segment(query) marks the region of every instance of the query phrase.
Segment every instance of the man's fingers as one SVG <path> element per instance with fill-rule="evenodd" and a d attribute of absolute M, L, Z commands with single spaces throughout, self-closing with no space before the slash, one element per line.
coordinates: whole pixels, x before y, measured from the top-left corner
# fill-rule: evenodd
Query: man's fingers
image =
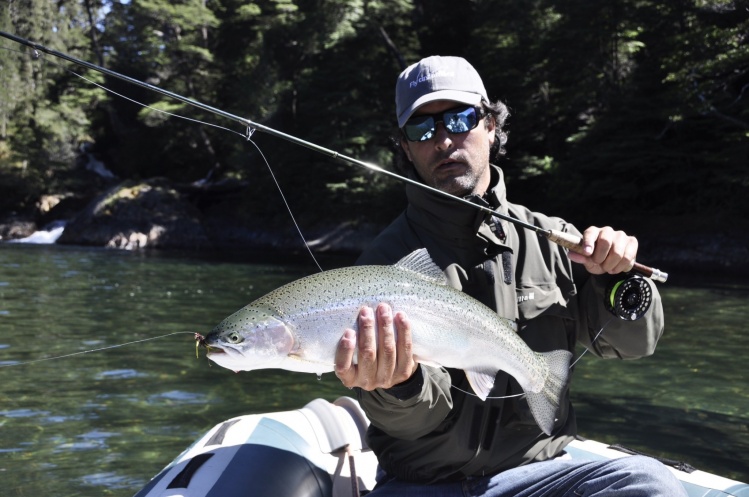
<path fill-rule="evenodd" d="M 600 265 L 601 269 L 605 272 L 611 274 L 617 274 L 629 270 L 633 265 L 637 251 L 638 245 L 636 238 L 629 236 L 624 231 L 615 231 L 610 228 L 606 228 L 606 231 L 602 231 L 598 244 L 603 246 L 601 248 L 602 253 L 595 258 L 595 262 Z M 598 245 L 595 251 L 598 252 Z"/>
<path fill-rule="evenodd" d="M 622 259 L 612 272 L 613 274 L 630 271 L 634 265 L 638 249 L 638 240 L 634 237 L 628 236 L 623 251 Z"/>
<path fill-rule="evenodd" d="M 356 347 L 356 332 L 351 329 L 346 329 L 340 341 L 336 351 L 335 360 L 335 373 L 345 386 L 352 388 L 355 384 L 357 369 L 353 363 L 353 359 Z"/>
<path fill-rule="evenodd" d="M 394 316 L 394 320 L 396 331 L 398 356 L 396 366 L 394 373 L 394 383 L 396 384 L 407 380 L 415 372 L 417 365 L 412 356 L 413 348 L 410 323 L 407 318 L 404 312 L 399 312 Z"/>
<path fill-rule="evenodd" d="M 360 310 L 358 318 L 358 333 L 351 329 L 345 330 L 336 350 L 335 361 L 335 374 L 348 388 L 357 387 L 367 390 L 378 388 L 389 388 L 408 379 L 415 371 L 417 366 L 412 355 L 412 344 L 410 324 L 404 313 L 400 312 L 394 315 L 391 306 L 382 302 L 374 312 L 369 306 Z M 357 359 L 357 364 L 353 363 L 355 355 Z"/>
<path fill-rule="evenodd" d="M 637 239 L 628 235 L 622 231 L 616 231 L 610 227 L 597 228 L 591 225 L 583 234 L 583 245 L 586 249 L 587 257 L 570 252 L 570 259 L 574 262 L 584 264 L 587 270 L 593 274 L 600 274 L 604 273 L 615 274 L 628 271 L 633 267 L 637 253 L 638 247 Z"/>
<path fill-rule="evenodd" d="M 600 228 L 595 227 L 591 226 L 583 232 L 582 237 L 582 244 L 584 253 L 582 255 L 590 257 L 592 256 L 596 247 L 596 243 L 600 232 Z"/>
<path fill-rule="evenodd" d="M 364 307 L 359 311 L 358 324 L 358 355 L 357 378 L 357 386 L 368 390 L 374 388 L 372 385 L 376 377 L 377 369 L 377 343 L 374 312 L 371 307 Z"/>
<path fill-rule="evenodd" d="M 614 232 L 612 228 L 608 227 L 598 229 L 597 237 L 594 241 L 594 249 L 590 257 L 592 262 L 598 265 L 602 265 L 608 256 L 613 244 Z M 588 229 L 586 233 L 592 230 Z"/>
<path fill-rule="evenodd" d="M 382 303 L 377 308 L 377 337 L 378 341 L 377 362 L 377 376 L 376 380 L 377 384 L 386 388 L 391 386 L 392 376 L 396 363 L 396 342 L 393 321 L 392 309 L 389 305 Z"/>

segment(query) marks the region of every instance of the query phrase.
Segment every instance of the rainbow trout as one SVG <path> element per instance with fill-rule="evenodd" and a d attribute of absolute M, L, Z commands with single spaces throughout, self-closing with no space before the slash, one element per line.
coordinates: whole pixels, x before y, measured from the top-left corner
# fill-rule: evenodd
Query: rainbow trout
<path fill-rule="evenodd" d="M 333 371 L 335 351 L 345 328 L 356 328 L 359 309 L 363 306 L 375 307 L 380 302 L 388 303 L 395 312 L 404 310 L 411 322 L 414 358 L 420 363 L 464 370 L 472 389 L 484 401 L 489 395 L 498 371 L 502 370 L 514 377 L 522 387 L 535 420 L 544 433 L 551 434 L 562 394 L 567 384 L 572 354 L 564 349 L 541 354 L 534 352 L 517 336 L 515 324 L 468 295 L 449 286 L 444 275 L 424 248 L 410 254 L 392 266 L 355 266 L 326 271 L 296 280 L 269 293 L 224 319 L 200 343 L 206 347 L 208 358 L 221 366 L 235 371 L 277 368 L 299 372 L 323 373 Z"/>

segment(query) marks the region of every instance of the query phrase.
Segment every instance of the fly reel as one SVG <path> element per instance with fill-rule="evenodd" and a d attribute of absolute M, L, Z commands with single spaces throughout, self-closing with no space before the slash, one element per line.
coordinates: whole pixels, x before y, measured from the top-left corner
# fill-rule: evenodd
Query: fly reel
<path fill-rule="evenodd" d="M 633 321 L 642 317 L 648 310 L 652 304 L 653 292 L 651 287 L 643 276 L 636 275 L 628 275 L 625 279 L 616 281 L 608 287 L 606 294 L 606 305 L 608 310 L 620 318 L 627 321 Z"/>

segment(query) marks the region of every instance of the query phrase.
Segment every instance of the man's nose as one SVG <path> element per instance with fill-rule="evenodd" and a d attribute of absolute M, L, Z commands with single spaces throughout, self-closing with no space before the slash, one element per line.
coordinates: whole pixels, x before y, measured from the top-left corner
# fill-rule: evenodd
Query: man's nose
<path fill-rule="evenodd" d="M 439 150 L 445 150 L 451 147 L 453 142 L 452 141 L 451 136 L 447 131 L 443 122 L 438 122 L 435 126 L 434 139 L 435 143 L 435 147 Z"/>

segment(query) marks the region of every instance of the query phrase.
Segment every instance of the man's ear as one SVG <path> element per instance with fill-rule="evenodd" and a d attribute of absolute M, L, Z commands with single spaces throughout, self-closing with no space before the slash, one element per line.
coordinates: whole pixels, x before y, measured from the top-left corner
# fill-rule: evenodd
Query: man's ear
<path fill-rule="evenodd" d="M 404 139 L 401 139 L 400 144 L 409 161 L 413 162 L 408 144 L 408 141 Z"/>
<path fill-rule="evenodd" d="M 489 136 L 489 144 L 491 148 L 496 138 L 496 122 L 494 117 L 492 114 L 488 114 L 485 118 L 485 127 Z"/>

